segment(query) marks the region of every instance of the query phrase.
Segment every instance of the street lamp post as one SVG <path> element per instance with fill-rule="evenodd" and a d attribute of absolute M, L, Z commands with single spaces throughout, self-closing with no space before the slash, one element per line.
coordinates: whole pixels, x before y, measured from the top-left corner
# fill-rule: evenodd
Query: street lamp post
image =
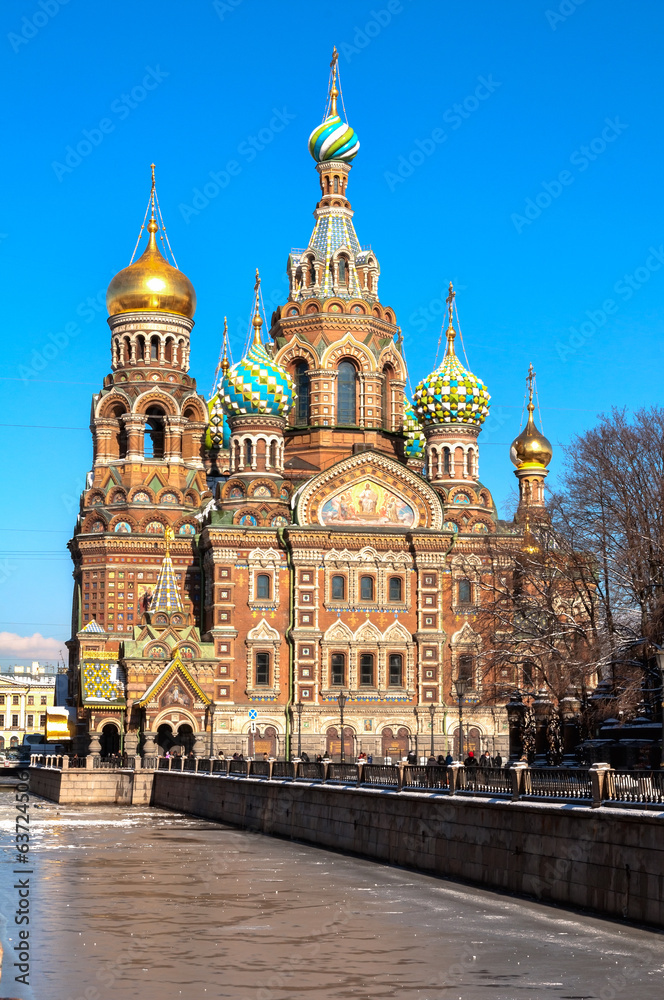
<path fill-rule="evenodd" d="M 459 759 L 463 762 L 465 749 L 464 746 L 463 716 L 463 699 L 466 693 L 469 681 L 463 677 L 459 677 L 454 682 L 454 686 L 458 701 L 459 713 L 459 725 L 460 741 L 459 746 L 460 750 Z"/>
<path fill-rule="evenodd" d="M 209 707 L 210 729 L 210 746 L 209 755 L 211 759 L 214 755 L 214 715 L 216 707 L 216 703 L 213 701 L 211 701 Z"/>
<path fill-rule="evenodd" d="M 298 718 L 298 749 L 297 754 L 298 758 L 301 758 L 301 726 L 303 705 L 299 700 L 295 706 Z"/>
<path fill-rule="evenodd" d="M 340 691 L 337 698 L 340 714 L 341 741 L 340 748 L 340 759 L 341 763 L 345 763 L 344 744 L 344 708 L 347 699 L 343 691 Z"/>
<path fill-rule="evenodd" d="M 430 749 L 430 756 L 434 756 L 434 728 L 435 708 L 435 704 L 429 705 L 429 710 L 431 722 Z"/>

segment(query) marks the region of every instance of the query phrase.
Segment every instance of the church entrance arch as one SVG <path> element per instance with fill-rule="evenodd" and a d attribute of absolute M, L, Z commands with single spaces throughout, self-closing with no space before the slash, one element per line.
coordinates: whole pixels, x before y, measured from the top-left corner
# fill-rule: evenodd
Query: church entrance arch
<path fill-rule="evenodd" d="M 111 723 L 107 723 L 102 729 L 100 736 L 100 744 L 101 748 L 100 752 L 102 757 L 107 757 L 114 754 L 118 754 L 120 750 L 120 735 L 119 730 L 115 724 Z"/>
<path fill-rule="evenodd" d="M 382 732 L 382 751 L 383 757 L 390 757 L 396 762 L 400 761 L 402 757 L 406 757 L 409 751 L 410 737 L 409 730 L 405 727 L 394 728 L 386 727 Z"/>
<path fill-rule="evenodd" d="M 270 725 L 262 729 L 258 727 L 256 733 L 249 733 L 249 743 L 248 747 L 250 756 L 260 759 L 264 753 L 268 753 L 268 757 L 277 757 L 277 732 L 275 728 Z"/>
<path fill-rule="evenodd" d="M 188 723 L 184 723 L 179 725 L 177 733 L 177 742 L 183 749 L 184 755 L 194 751 L 195 737 L 192 726 Z"/>
<path fill-rule="evenodd" d="M 339 728 L 335 727 L 331 727 L 327 729 L 326 740 L 326 749 L 329 756 L 334 759 L 340 759 L 341 755 L 341 741 Z M 348 727 L 344 727 L 344 756 L 346 761 L 353 761 L 355 757 L 354 742 L 354 733 L 352 729 Z"/>
<path fill-rule="evenodd" d="M 464 725 L 464 760 L 471 749 L 478 761 L 481 753 L 481 747 L 480 740 L 481 736 L 479 728 L 474 727 L 466 728 Z M 458 761 L 460 758 L 460 731 L 458 727 L 453 731 L 454 749 L 454 756 Z"/>
<path fill-rule="evenodd" d="M 172 726 L 168 723 L 163 723 L 157 728 L 156 742 L 161 751 L 162 755 L 170 751 L 176 741 L 175 742 Z"/>

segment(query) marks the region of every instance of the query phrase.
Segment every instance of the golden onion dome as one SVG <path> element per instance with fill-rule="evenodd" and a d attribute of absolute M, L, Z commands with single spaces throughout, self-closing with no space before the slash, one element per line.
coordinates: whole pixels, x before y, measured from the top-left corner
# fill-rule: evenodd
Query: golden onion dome
<path fill-rule="evenodd" d="M 160 251 L 155 237 L 159 227 L 153 216 L 147 226 L 149 236 L 148 245 L 139 259 L 115 275 L 108 287 L 106 301 L 109 316 L 140 311 L 175 313 L 192 319 L 196 308 L 196 295 L 192 284 L 183 272 L 169 264 Z"/>
<path fill-rule="evenodd" d="M 510 451 L 510 457 L 513 464 L 519 468 L 530 465 L 537 467 L 546 468 L 552 459 L 552 446 L 548 439 L 537 429 L 533 419 L 534 406 L 531 400 L 528 405 L 528 420 L 525 427 L 512 443 Z"/>

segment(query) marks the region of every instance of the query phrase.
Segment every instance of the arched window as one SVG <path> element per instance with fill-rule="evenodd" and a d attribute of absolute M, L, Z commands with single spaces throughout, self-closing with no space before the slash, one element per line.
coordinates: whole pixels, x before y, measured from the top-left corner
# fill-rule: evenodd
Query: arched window
<path fill-rule="evenodd" d="M 383 378 L 381 388 L 381 397 L 382 425 L 384 429 L 392 430 L 391 395 L 391 381 L 394 375 L 394 372 L 391 366 L 386 366 L 383 370 Z"/>
<path fill-rule="evenodd" d="M 472 602 L 472 591 L 471 582 L 467 579 L 458 580 L 458 599 L 460 604 L 468 604 Z"/>
<path fill-rule="evenodd" d="M 333 600 L 345 600 L 345 577 L 342 575 L 334 575 L 331 579 L 331 596 Z"/>
<path fill-rule="evenodd" d="M 124 364 L 127 365 L 130 363 L 131 357 L 131 345 L 129 337 L 124 337 Z"/>
<path fill-rule="evenodd" d="M 270 655 L 266 652 L 258 652 L 255 656 L 255 681 L 256 685 L 269 685 L 270 681 Z"/>
<path fill-rule="evenodd" d="M 246 439 L 244 443 L 245 447 L 245 466 L 251 466 L 253 461 L 253 445 L 250 439 Z"/>
<path fill-rule="evenodd" d="M 333 653 L 331 657 L 331 685 L 345 685 L 345 654 L 341 653 Z"/>
<path fill-rule="evenodd" d="M 474 675 L 474 659 L 472 655 L 463 655 L 458 658 L 457 673 L 457 678 L 465 680 L 471 684 L 474 684 L 475 680 Z"/>
<path fill-rule="evenodd" d="M 158 336 L 152 336 L 150 344 L 150 360 L 159 360 L 159 340 Z"/>
<path fill-rule="evenodd" d="M 339 189 L 339 177 L 334 175 L 333 188 L 334 193 L 338 193 Z"/>
<path fill-rule="evenodd" d="M 316 281 L 316 272 L 313 260 L 309 264 L 309 285 L 315 285 Z"/>
<path fill-rule="evenodd" d="M 366 653 L 360 655 L 360 686 L 374 686 L 374 655 Z"/>
<path fill-rule="evenodd" d="M 403 659 L 401 654 L 390 654 L 389 659 L 389 685 L 401 687 L 403 684 Z"/>
<path fill-rule="evenodd" d="M 348 361 L 341 361 L 338 366 L 337 393 L 337 424 L 356 424 L 356 393 L 357 371 L 354 365 Z"/>
<path fill-rule="evenodd" d="M 256 598 L 270 600 L 270 586 L 271 580 L 269 574 L 258 574 L 256 580 Z"/>
<path fill-rule="evenodd" d="M 156 406 L 150 406 L 145 413 L 147 417 L 144 434 L 144 458 L 164 459 L 164 442 L 165 438 L 164 413 L 160 407 Z"/>
<path fill-rule="evenodd" d="M 472 448 L 468 450 L 467 461 L 468 474 L 472 476 L 476 474 L 475 463 L 475 454 Z"/>
<path fill-rule="evenodd" d="M 360 580 L 360 598 L 364 601 L 374 601 L 374 579 L 370 576 L 363 576 Z"/>
<path fill-rule="evenodd" d="M 309 420 L 309 412 L 310 378 L 308 365 L 306 361 L 302 360 L 297 362 L 294 373 L 295 375 L 295 387 L 297 396 L 295 409 L 296 425 L 307 425 Z"/>
<path fill-rule="evenodd" d="M 341 257 L 338 262 L 338 276 L 340 284 L 346 284 L 348 279 L 348 273 L 347 262 L 345 258 Z"/>
<path fill-rule="evenodd" d="M 277 444 L 274 440 L 270 443 L 269 454 L 270 465 L 273 469 L 277 464 Z"/>
<path fill-rule="evenodd" d="M 173 338 L 167 338 L 165 346 L 165 360 L 168 362 L 172 362 L 173 358 Z"/>
<path fill-rule="evenodd" d="M 443 452 L 443 475 L 447 476 L 451 476 L 451 455 L 449 447 L 444 447 Z"/>
<path fill-rule="evenodd" d="M 145 361 L 145 338 L 140 334 L 137 339 L 137 361 Z"/>
<path fill-rule="evenodd" d="M 391 577 L 389 581 L 389 602 L 402 602 L 403 581 L 400 577 Z"/>

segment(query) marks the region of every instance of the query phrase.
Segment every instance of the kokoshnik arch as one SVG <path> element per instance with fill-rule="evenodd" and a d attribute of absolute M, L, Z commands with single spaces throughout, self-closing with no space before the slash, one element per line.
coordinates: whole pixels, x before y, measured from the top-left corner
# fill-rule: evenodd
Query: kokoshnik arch
<path fill-rule="evenodd" d="M 542 508 L 551 446 L 534 425 L 531 387 L 528 423 L 511 448 L 521 495 L 515 524 L 500 522 L 489 488 L 481 482 L 478 438 L 491 405 L 487 386 L 463 365 L 455 352 L 454 293 L 450 285 L 446 352 L 442 364 L 407 397 L 403 340 L 393 309 L 379 299 L 380 266 L 372 247 L 359 244 L 347 184 L 360 141 L 337 111 L 338 76 L 335 52 L 325 118 L 308 139 L 321 188 L 309 244 L 288 254 L 289 293 L 265 336 L 257 274 L 252 344 L 239 362 L 229 366 L 225 344 L 213 396 L 206 402 L 188 371 L 196 298 L 190 279 L 167 260 L 169 248 L 152 175 L 146 250 L 110 282 L 107 295 L 112 368 L 92 402 L 93 460 L 70 549 L 74 564 L 73 636 L 70 642 L 70 696 L 78 711 L 78 750 L 100 752 L 113 746 L 149 755 L 177 746 L 202 752 L 284 753 L 296 725 L 304 751 L 339 751 L 338 693 L 346 693 L 344 746 L 388 757 L 429 748 L 431 729 L 436 753 L 452 749 L 459 722 L 452 681 L 463 674 L 468 682 L 465 713 L 471 745 L 506 749 L 507 723 L 502 703 L 469 708 L 483 697 L 482 639 L 475 627 L 483 574 L 491 572 L 489 541 L 512 540 Z M 256 732 L 251 732 L 250 709 L 258 709 Z"/>

